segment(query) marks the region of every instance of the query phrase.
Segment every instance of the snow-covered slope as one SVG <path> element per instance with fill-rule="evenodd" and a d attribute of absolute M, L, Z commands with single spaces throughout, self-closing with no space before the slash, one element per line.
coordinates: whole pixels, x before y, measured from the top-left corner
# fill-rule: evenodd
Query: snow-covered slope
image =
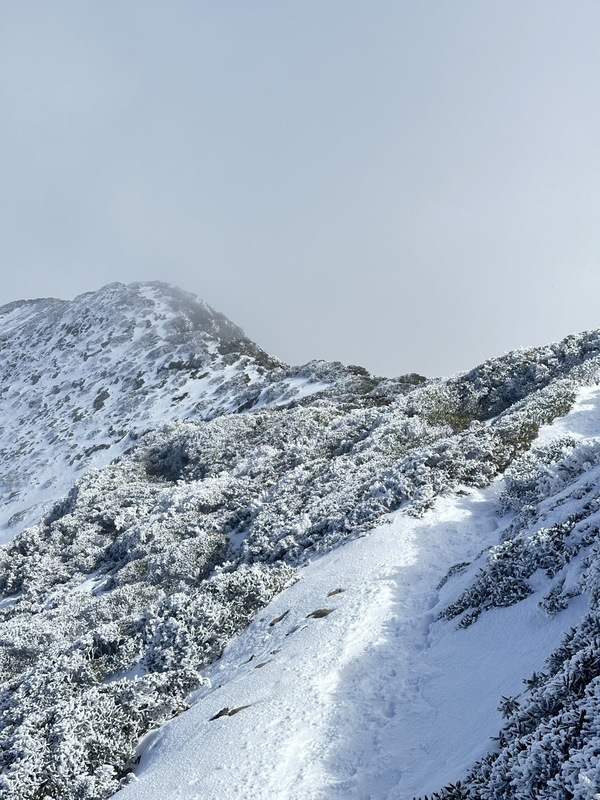
<path fill-rule="evenodd" d="M 132 446 L 132 437 L 172 420 L 209 417 L 234 412 L 243 404 L 273 405 L 321 391 L 329 385 L 308 368 L 301 372 L 290 370 L 249 341 L 241 329 L 189 293 L 161 283 L 111 284 L 96 292 L 81 295 L 71 302 L 51 299 L 16 302 L 0 308 L 0 525 L 8 538 L 39 517 L 39 509 L 61 496 L 86 469 L 103 466 Z"/>
<path fill-rule="evenodd" d="M 596 711 L 598 574 L 596 514 L 600 504 L 597 386 L 600 381 L 600 331 L 581 334 L 544 348 L 516 351 L 451 379 L 375 378 L 359 367 L 319 362 L 291 368 L 268 356 L 232 323 L 182 290 L 156 283 L 110 286 L 67 303 L 55 300 L 27 301 L 0 308 L 0 432 L 4 546 L 0 550 L 0 793 L 9 800 L 104 800 L 120 788 L 124 797 L 404 798 L 434 792 L 445 798 L 542 798 L 549 780 L 556 798 L 592 797 L 598 780 L 593 766 L 600 716 Z"/>
<path fill-rule="evenodd" d="M 542 671 L 547 655 L 557 648 L 569 628 L 579 625 L 589 609 L 589 596 L 579 592 L 555 614 L 544 613 L 539 606 L 552 585 L 581 574 L 579 553 L 576 571 L 570 566 L 551 579 L 537 574 L 531 595 L 517 604 L 488 611 L 478 622 L 464 629 L 437 617 L 473 579 L 486 559 L 481 553 L 501 541 L 514 521 L 514 513 L 499 513 L 499 499 L 505 484 L 500 478 L 488 488 L 440 499 L 419 520 L 398 513 L 361 539 L 313 561 L 300 571 L 298 582 L 277 596 L 250 627 L 232 642 L 221 659 L 206 672 L 211 684 L 198 692 L 191 710 L 142 742 L 136 781 L 118 794 L 119 800 L 177 800 L 257 798 L 319 800 L 350 798 L 400 800 L 427 793 L 464 777 L 476 761 L 499 749 L 492 739 L 504 724 L 498 706 L 502 698 L 522 693 L 524 679 Z M 535 446 L 546 446 L 574 435 L 581 449 L 600 446 L 600 389 L 584 390 L 570 415 L 541 430 Z M 563 521 L 554 495 L 547 496 L 545 523 Z M 583 774 L 575 780 L 576 797 L 593 797 Z M 440 577 L 461 561 L 464 567 L 439 588 Z M 495 797 L 520 797 L 517 785 Z M 216 716 L 227 708 L 240 713 Z M 563 797 L 555 791 L 539 796 Z"/>

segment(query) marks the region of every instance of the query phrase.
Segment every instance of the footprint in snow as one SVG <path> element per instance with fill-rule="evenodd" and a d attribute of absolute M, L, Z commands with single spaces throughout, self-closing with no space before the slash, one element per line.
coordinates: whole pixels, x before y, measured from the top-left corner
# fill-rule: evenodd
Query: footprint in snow
<path fill-rule="evenodd" d="M 250 707 L 253 704 L 248 704 L 242 706 L 231 709 L 227 707 L 223 708 L 219 712 L 209 719 L 209 721 L 213 721 L 222 717 L 227 716 L 232 716 Z"/>
<path fill-rule="evenodd" d="M 280 622 L 289 614 L 290 610 L 291 609 L 288 609 L 281 615 L 272 620 L 269 624 L 269 627 L 272 627 Z"/>
<path fill-rule="evenodd" d="M 332 613 L 335 609 L 326 608 L 322 608 L 314 611 L 307 615 L 307 618 L 313 618 L 318 619 L 323 618 L 327 616 Z"/>
<path fill-rule="evenodd" d="M 306 624 L 304 625 L 296 625 L 289 630 L 285 635 L 286 637 L 291 635 L 308 627 Z"/>

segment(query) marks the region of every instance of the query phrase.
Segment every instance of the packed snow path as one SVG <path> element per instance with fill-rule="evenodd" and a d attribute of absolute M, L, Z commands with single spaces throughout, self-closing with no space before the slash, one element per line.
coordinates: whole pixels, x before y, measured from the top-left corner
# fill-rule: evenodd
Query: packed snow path
<path fill-rule="evenodd" d="M 452 622 L 434 622 L 437 609 L 445 603 L 447 588 L 436 590 L 440 577 L 456 562 L 470 560 L 498 537 L 498 520 L 494 512 L 496 489 L 442 500 L 420 521 L 396 514 L 388 524 L 305 567 L 300 581 L 277 597 L 254 624 L 228 647 L 223 657 L 207 674 L 213 686 L 201 692 L 192 709 L 146 740 L 136 781 L 118 794 L 119 800 L 254 800 L 327 800 L 337 798 L 406 800 L 460 778 L 475 761 L 490 750 L 499 727 L 498 697 L 520 691 L 522 678 L 541 667 L 548 652 L 559 643 L 564 629 L 581 618 L 585 601 L 578 597 L 567 610 L 550 621 L 540 614 L 535 596 L 511 608 L 493 610 L 468 630 L 457 630 Z M 241 711 L 211 719 L 224 709 Z"/>
<path fill-rule="evenodd" d="M 510 519 L 497 517 L 497 500 L 503 481 L 496 481 L 489 489 L 441 499 L 419 520 L 397 513 L 368 535 L 315 560 L 301 571 L 300 581 L 278 596 L 243 634 L 235 639 L 207 673 L 212 686 L 197 693 L 193 707 L 142 743 L 136 780 L 117 795 L 118 800 L 296 800 L 409 800 L 462 778 L 477 759 L 491 751 L 501 723 L 498 699 L 521 692 L 523 679 L 541 669 L 548 654 L 557 647 L 565 631 L 579 622 L 588 606 L 585 596 L 574 597 L 567 609 L 548 619 L 538 607 L 539 591 L 514 606 L 489 610 L 475 624 L 463 630 L 435 616 L 471 579 L 467 573 L 455 575 L 438 590 L 440 580 L 455 563 L 474 561 L 484 548 L 498 541 Z M 570 414 L 541 429 L 538 441 L 542 445 L 567 434 L 581 440 L 596 440 L 600 434 L 600 388 L 583 388 Z"/>

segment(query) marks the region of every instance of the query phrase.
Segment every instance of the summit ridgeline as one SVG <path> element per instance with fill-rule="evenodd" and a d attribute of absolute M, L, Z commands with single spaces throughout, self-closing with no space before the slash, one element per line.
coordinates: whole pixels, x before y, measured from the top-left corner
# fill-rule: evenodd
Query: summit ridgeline
<path fill-rule="evenodd" d="M 377 377 L 360 367 L 322 361 L 291 367 L 267 354 L 233 323 L 192 295 L 163 283 L 113 284 L 71 300 L 21 300 L 0 308 L 0 531 L 0 794 L 7 800 L 104 800 L 118 791 L 141 800 L 212 797 L 277 800 L 318 798 L 362 797 L 376 770 L 380 797 L 539 798 L 590 798 L 599 787 L 600 712 L 596 701 L 598 620 L 598 510 L 600 506 L 600 425 L 594 398 L 600 378 L 600 331 L 578 334 L 546 347 L 515 351 L 452 378 Z M 500 647 L 502 630 L 513 630 L 520 644 L 539 635 L 536 653 L 516 661 L 495 651 L 480 675 L 489 691 L 471 694 L 478 710 L 445 705 L 443 680 L 450 696 L 472 702 L 451 687 L 477 663 L 477 648 Z M 281 780 L 282 751 L 269 730 L 295 754 L 316 737 L 313 772 L 294 754 Z M 170 720 L 176 747 L 149 752 L 147 735 Z M 431 740 L 430 711 L 440 733 L 452 719 L 463 732 Z M 426 737 L 408 753 L 403 718 Z M 353 708 L 353 731 L 333 713 L 342 701 Z M 290 678 L 292 665 L 300 670 L 297 683 L 315 688 L 302 694 Z M 449 665 L 462 651 L 470 654 L 453 673 Z M 197 733 L 176 737 L 191 718 Z"/>

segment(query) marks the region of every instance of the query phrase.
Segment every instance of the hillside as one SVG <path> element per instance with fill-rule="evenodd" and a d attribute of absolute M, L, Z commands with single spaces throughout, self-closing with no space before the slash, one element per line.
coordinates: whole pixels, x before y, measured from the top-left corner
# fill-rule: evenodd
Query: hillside
<path fill-rule="evenodd" d="M 238 327 L 187 292 L 161 283 L 125 285 L 113 284 L 69 302 L 53 299 L 19 301 L 0 308 L 0 389 L 2 400 L 2 418 L 0 424 L 0 488 L 10 502 L 3 505 L 0 525 L 9 527 L 8 536 L 21 528 L 23 520 L 35 520 L 48 502 L 64 493 L 87 468 L 104 466 L 124 452 L 139 434 L 171 420 L 204 419 L 235 410 L 246 402 L 276 404 L 327 385 L 319 380 L 318 368 L 292 372 L 251 342 Z"/>
<path fill-rule="evenodd" d="M 600 498 L 596 388 L 600 374 L 600 332 L 584 333 L 547 347 L 516 351 L 451 379 L 377 378 L 358 367 L 319 362 L 292 368 L 268 356 L 235 325 L 190 294 L 163 284 L 112 285 L 73 300 L 20 301 L 0 309 L 0 435 L 4 546 L 0 551 L 0 788 L 9 800 L 60 798 L 103 799 L 122 787 L 123 798 L 237 797 L 260 798 L 410 797 L 438 792 L 441 797 L 591 798 L 600 788 L 595 762 L 600 743 L 597 707 L 597 510 Z M 176 716 L 160 735 L 148 734 Z"/>
<path fill-rule="evenodd" d="M 529 797 L 531 788 L 522 767 L 529 763 L 529 779 L 538 769 L 538 797 L 593 797 L 588 788 L 597 782 L 594 753 L 600 739 L 589 736 L 587 760 L 574 740 L 571 760 L 563 758 L 561 737 L 552 740 L 552 731 L 564 731 L 569 719 L 578 719 L 567 696 L 561 710 L 530 725 L 535 732 L 516 763 L 508 745 L 500 752 L 492 738 L 514 726 L 507 707 L 535 708 L 535 693 L 522 682 L 542 673 L 548 653 L 559 653 L 566 628 L 585 629 L 590 609 L 589 590 L 581 583 L 581 562 L 593 559 L 594 514 L 588 514 L 569 537 L 572 551 L 567 557 L 555 547 L 552 559 L 566 562 L 549 577 L 538 567 L 529 595 L 517 602 L 504 590 L 499 605 L 490 597 L 476 623 L 455 625 L 456 600 L 499 558 L 498 540 L 513 548 L 518 540 L 541 539 L 551 520 L 556 528 L 573 510 L 573 500 L 565 509 L 565 497 L 580 494 L 584 482 L 581 473 L 566 487 L 557 470 L 543 474 L 553 484 L 541 518 L 530 509 L 527 528 L 508 505 L 516 497 L 499 478 L 488 488 L 440 498 L 419 519 L 397 512 L 367 535 L 301 569 L 301 580 L 281 593 L 206 673 L 212 684 L 200 690 L 192 709 L 143 742 L 137 780 L 117 795 L 120 800 L 153 800 L 165 797 L 274 798 L 412 798 L 464 779 L 476 762 L 480 762 L 465 790 L 442 793 L 444 797 Z M 562 464 L 576 465 L 575 453 L 587 457 L 600 443 L 600 390 L 586 389 L 569 416 L 541 430 L 536 449 L 572 437 L 578 444 Z M 559 772 L 564 793 L 548 788 L 548 774 Z M 543 733 L 547 763 L 533 760 Z M 514 775 L 514 784 L 495 783 L 508 766 Z M 237 715 L 213 718 L 223 709 L 242 709 Z M 497 758 L 494 768 L 482 767 L 491 750 Z M 567 662 L 559 674 L 573 674 Z M 509 568 L 504 581 L 518 578 Z M 541 682 L 563 688 L 546 676 Z M 312 616 L 319 607 L 332 613 Z"/>

